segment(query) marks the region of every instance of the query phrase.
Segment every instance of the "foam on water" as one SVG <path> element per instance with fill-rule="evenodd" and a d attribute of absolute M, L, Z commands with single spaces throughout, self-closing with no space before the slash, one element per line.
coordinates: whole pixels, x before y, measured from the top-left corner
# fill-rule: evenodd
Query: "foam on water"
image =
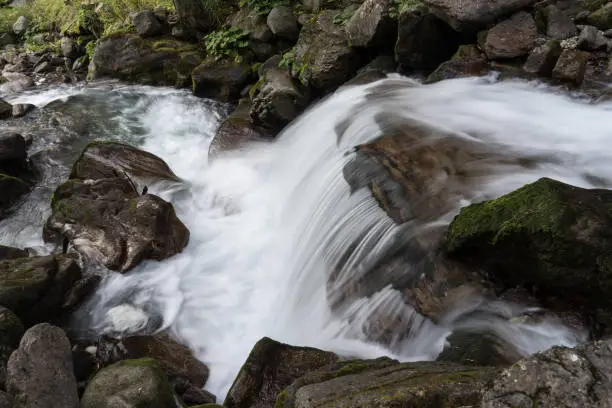
<path fill-rule="evenodd" d="M 220 116 L 212 110 L 189 101 L 186 95 L 149 90 L 140 90 L 156 99 L 141 106 L 124 107 L 122 121 L 136 121 L 145 133 L 143 148 L 161 156 L 190 187 L 187 195 L 151 186 L 150 190 L 174 202 L 178 215 L 192 231 L 189 245 L 182 254 L 162 262 L 146 262 L 128 275 L 113 275 L 99 292 L 87 323 L 98 331 L 125 330 L 133 318 L 132 330 L 143 326 L 142 317 L 134 308 L 163 316 L 163 325 L 184 341 L 212 368 L 207 388 L 222 398 L 255 342 L 264 335 L 290 344 L 314 346 L 353 356 L 374 357 L 387 354 L 405 361 L 436 358 L 448 334 L 456 327 L 486 327 L 512 343 L 525 355 L 559 344 L 574 345 L 585 337 L 551 318 L 535 325 L 487 316 L 466 321 L 449 316 L 438 326 L 404 306 L 398 292 L 388 286 L 336 313 L 329 311 L 327 282 L 330 270 L 340 257 L 349 255 L 344 269 L 360 274 L 381 257 L 401 231 L 378 206 L 366 189 L 351 193 L 342 173 L 355 145 L 375 138 L 381 131 L 374 117 L 381 112 L 412 117 L 442 131 L 453 132 L 500 149 L 554 158 L 541 165 L 487 178 L 468 196 L 458 199 L 452 214 L 440 214 L 440 223 L 447 223 L 461 206 L 486 198 L 500 195 L 546 175 L 581 187 L 612 185 L 612 131 L 609 124 L 611 105 L 591 105 L 521 82 L 490 83 L 485 79 L 460 79 L 423 86 L 406 79 L 388 79 L 378 83 L 341 90 L 302 115 L 273 144 L 257 145 L 245 152 L 234 153 L 208 163 L 207 148 Z M 369 316 L 381 308 L 411 323 L 410 333 L 391 349 L 369 340 L 363 328 Z M 520 314 L 519 306 L 474 298 L 471 306 L 509 316 Z M 336 133 L 337 125 L 351 118 L 340 139 Z"/>

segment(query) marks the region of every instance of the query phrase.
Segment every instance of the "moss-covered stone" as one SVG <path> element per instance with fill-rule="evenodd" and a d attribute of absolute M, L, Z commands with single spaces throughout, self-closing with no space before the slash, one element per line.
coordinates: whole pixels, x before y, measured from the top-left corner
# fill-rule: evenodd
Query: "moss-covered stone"
<path fill-rule="evenodd" d="M 612 306 L 612 257 L 609 250 L 612 245 L 612 191 L 596 189 L 589 190 L 571 186 L 548 178 L 544 178 L 495 200 L 472 205 L 463 209 L 449 227 L 446 248 L 449 256 L 486 271 L 492 279 L 503 287 L 512 287 L 519 285 L 537 288 L 539 296 L 563 298 L 569 308 L 571 304 L 596 308 L 606 308 Z"/>
<path fill-rule="evenodd" d="M 607 30 L 612 29 L 612 3 L 608 2 L 608 3 L 592 13 L 588 17 L 588 23 L 596 27 L 601 30 Z"/>
<path fill-rule="evenodd" d="M 184 42 L 169 38 L 161 39 L 144 39 L 136 35 L 121 33 L 115 33 L 102 39 L 99 43 L 93 55 L 89 74 L 89 78 L 112 77 L 126 81 L 149 85 L 158 85 L 182 87 L 188 86 L 190 82 L 191 71 L 202 62 L 203 56 L 197 45 Z"/>
<path fill-rule="evenodd" d="M 125 360 L 112 365 L 98 372 L 90 382 L 87 387 L 81 401 L 82 408 L 109 408 L 117 406 L 115 401 L 121 401 L 122 407 L 131 408 L 166 408 L 179 407 L 177 399 L 169 382 L 161 367 L 155 360 L 148 358 Z"/>

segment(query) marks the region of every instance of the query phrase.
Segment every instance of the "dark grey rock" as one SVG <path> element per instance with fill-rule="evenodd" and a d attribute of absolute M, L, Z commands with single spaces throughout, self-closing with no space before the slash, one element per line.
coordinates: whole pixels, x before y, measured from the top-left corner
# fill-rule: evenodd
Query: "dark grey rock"
<path fill-rule="evenodd" d="M 244 64 L 238 63 L 232 60 L 216 60 L 209 58 L 193 70 L 192 74 L 193 92 L 196 96 L 214 99 L 225 102 L 235 101 L 239 96 L 240 92 L 247 83 L 250 77 L 251 73 L 250 67 Z"/>
<path fill-rule="evenodd" d="M 547 22 L 547 26 L 546 33 L 548 37 L 557 40 L 563 40 L 571 37 L 577 35 L 577 28 L 573 21 L 566 13 L 555 6 L 551 5 L 545 9 L 545 14 Z"/>
<path fill-rule="evenodd" d="M 365 0 L 348 21 L 346 25 L 347 36 L 352 47 L 389 47 L 397 36 L 397 23 L 389 16 L 390 0 Z"/>
<path fill-rule="evenodd" d="M 579 49 L 589 51 L 594 51 L 605 50 L 608 45 L 608 39 L 604 36 L 603 32 L 599 31 L 596 27 L 587 25 L 582 28 L 578 41 L 577 45 Z"/>
<path fill-rule="evenodd" d="M 562 51 L 559 41 L 551 40 L 534 49 L 530 54 L 523 66 L 524 71 L 530 74 L 550 77 Z"/>
<path fill-rule="evenodd" d="M 272 9 L 268 15 L 267 20 L 267 24 L 273 34 L 279 37 L 292 41 L 296 41 L 299 34 L 299 29 L 296 17 L 295 17 L 291 8 L 284 6 L 277 6 Z"/>
<path fill-rule="evenodd" d="M 132 23 L 135 28 L 137 33 L 142 37 L 154 37 L 163 34 L 163 27 L 154 12 L 150 11 L 143 11 L 135 13 L 131 16 Z"/>

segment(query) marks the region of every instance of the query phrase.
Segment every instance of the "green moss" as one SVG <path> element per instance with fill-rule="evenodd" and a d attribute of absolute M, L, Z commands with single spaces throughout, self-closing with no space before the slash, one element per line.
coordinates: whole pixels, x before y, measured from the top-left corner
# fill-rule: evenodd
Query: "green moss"
<path fill-rule="evenodd" d="M 224 29 L 215 31 L 207 35 L 204 40 L 206 49 L 206 54 L 218 60 L 226 58 L 231 58 L 238 62 L 242 59 L 241 52 L 249 46 L 249 33 L 238 28 L 234 27 Z"/>
<path fill-rule="evenodd" d="M 608 3 L 602 7 L 589 15 L 588 20 L 589 23 L 604 31 L 607 30 L 612 29 L 612 3 Z"/>

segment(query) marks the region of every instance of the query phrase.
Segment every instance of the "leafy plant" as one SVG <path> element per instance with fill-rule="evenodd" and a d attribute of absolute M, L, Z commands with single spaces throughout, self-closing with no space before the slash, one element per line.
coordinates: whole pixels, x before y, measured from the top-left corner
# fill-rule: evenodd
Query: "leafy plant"
<path fill-rule="evenodd" d="M 268 14 L 274 7 L 281 6 L 289 5 L 291 1 L 287 0 L 240 0 L 240 7 L 245 8 L 256 11 L 260 14 Z"/>
<path fill-rule="evenodd" d="M 215 31 L 207 35 L 204 39 L 207 55 L 211 56 L 218 60 L 224 58 L 232 58 L 239 62 L 241 59 L 240 51 L 249 46 L 248 33 L 240 29 L 233 27 Z"/>
<path fill-rule="evenodd" d="M 343 25 L 353 16 L 354 12 L 354 10 L 353 10 L 349 8 L 343 10 L 339 13 L 333 16 L 333 23 L 337 25 Z"/>
<path fill-rule="evenodd" d="M 407 10 L 420 4 L 420 0 L 393 0 L 389 11 L 389 15 L 393 18 L 397 18 L 401 13 Z"/>
<path fill-rule="evenodd" d="M 278 68 L 290 69 L 295 59 L 295 47 L 294 47 L 282 55 L 282 57 L 278 65 L 280 67 Z"/>

